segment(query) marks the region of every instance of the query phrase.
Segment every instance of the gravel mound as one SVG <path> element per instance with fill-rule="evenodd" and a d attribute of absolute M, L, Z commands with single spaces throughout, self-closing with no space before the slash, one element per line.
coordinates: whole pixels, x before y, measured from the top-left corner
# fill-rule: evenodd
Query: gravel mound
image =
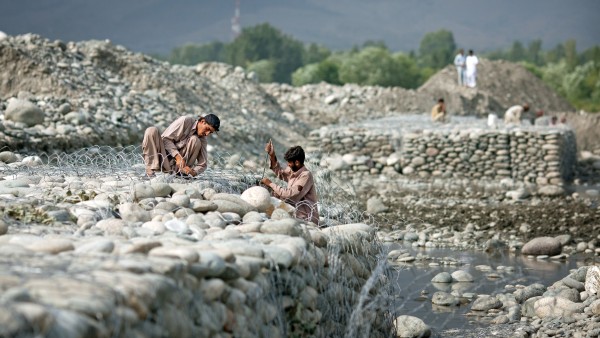
<path fill-rule="evenodd" d="M 222 136 L 214 137 L 210 144 L 223 151 L 239 152 L 247 156 L 262 154 L 262 146 L 272 136 L 274 143 L 285 144 L 303 139 L 299 131 L 307 128 L 296 121 L 293 130 L 290 118 L 284 116 L 278 103 L 261 88 L 252 73 L 246 74 L 243 69 L 217 63 L 208 63 L 195 66 L 175 66 L 103 41 L 64 42 L 48 40 L 33 34 L 10 36 L 0 42 L 0 112 L 4 112 L 0 126 L 0 147 L 23 150 L 52 152 L 76 149 L 93 145 L 123 146 L 140 143 L 145 128 L 155 125 L 164 130 L 179 115 L 203 115 L 210 112 L 218 114 L 223 121 Z M 7 119 L 5 115 L 11 98 L 32 102 L 44 112 L 43 121 L 32 126 L 30 121 Z"/>

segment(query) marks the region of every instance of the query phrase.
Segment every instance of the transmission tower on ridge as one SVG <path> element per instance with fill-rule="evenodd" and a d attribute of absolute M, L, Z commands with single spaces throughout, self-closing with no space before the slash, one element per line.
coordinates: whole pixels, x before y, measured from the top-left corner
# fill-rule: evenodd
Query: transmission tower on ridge
<path fill-rule="evenodd" d="M 240 17 L 240 0 L 236 0 L 235 3 L 235 10 L 234 15 L 231 20 L 231 30 L 233 39 L 237 38 L 241 32 Z"/>

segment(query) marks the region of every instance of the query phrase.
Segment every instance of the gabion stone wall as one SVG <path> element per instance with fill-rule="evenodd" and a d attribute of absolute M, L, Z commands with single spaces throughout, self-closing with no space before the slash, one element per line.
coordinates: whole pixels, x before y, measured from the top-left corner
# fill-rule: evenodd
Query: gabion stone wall
<path fill-rule="evenodd" d="M 348 178 L 367 175 L 398 174 L 423 178 L 435 177 L 450 178 L 467 178 L 499 180 L 505 178 L 542 185 L 561 185 L 573 179 L 577 152 L 574 131 L 566 126 L 554 127 L 536 127 L 488 129 L 484 128 L 438 128 L 410 130 L 395 129 L 389 128 L 356 127 L 328 129 L 323 128 L 310 134 L 309 140 L 310 144 L 309 150 L 321 152 L 322 164 Z"/>

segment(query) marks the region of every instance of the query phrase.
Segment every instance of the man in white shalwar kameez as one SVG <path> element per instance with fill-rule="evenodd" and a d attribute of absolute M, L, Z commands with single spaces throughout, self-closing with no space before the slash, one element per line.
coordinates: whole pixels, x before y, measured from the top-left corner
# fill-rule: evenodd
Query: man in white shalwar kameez
<path fill-rule="evenodd" d="M 465 65 L 466 63 L 465 77 L 466 75 L 466 84 L 467 86 L 472 88 L 476 87 L 477 65 L 479 62 L 477 56 L 475 56 L 473 50 L 469 50 L 469 54 L 466 58 Z"/>

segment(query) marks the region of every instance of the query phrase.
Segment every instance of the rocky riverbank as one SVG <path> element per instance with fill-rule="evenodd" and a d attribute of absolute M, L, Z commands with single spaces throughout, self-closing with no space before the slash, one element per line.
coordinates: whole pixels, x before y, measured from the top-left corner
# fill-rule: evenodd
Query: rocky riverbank
<path fill-rule="evenodd" d="M 0 336 L 22 337 L 37 336 L 78 337 L 144 336 L 149 337 L 218 337 L 355 336 L 388 337 L 394 329 L 390 310 L 385 255 L 372 227 L 363 223 L 332 226 L 323 230 L 292 217 L 293 209 L 272 199 L 263 187 L 250 187 L 239 172 L 221 170 L 222 181 L 186 180 L 164 174 L 148 182 L 133 174 L 141 170 L 137 159 L 130 159 L 131 168 L 124 163 L 94 175 L 79 175 L 73 167 L 57 167 L 14 154 L 14 162 L 3 168 L 4 180 L 0 181 L 0 208 L 5 216 L 0 222 Z M 113 157 L 95 165 L 109 167 L 119 153 Z"/>

